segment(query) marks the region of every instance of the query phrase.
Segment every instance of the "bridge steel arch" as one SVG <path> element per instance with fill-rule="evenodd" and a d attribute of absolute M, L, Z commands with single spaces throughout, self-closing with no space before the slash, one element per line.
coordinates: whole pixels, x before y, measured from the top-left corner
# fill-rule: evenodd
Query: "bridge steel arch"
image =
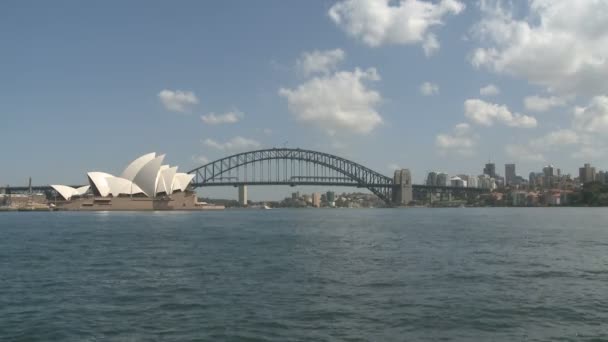
<path fill-rule="evenodd" d="M 195 175 L 192 184 L 193 188 L 205 186 L 222 185 L 322 185 L 351 186 L 369 189 L 373 193 L 388 204 L 392 202 L 393 179 L 372 170 L 360 164 L 331 154 L 310 150 L 295 148 L 271 148 L 239 153 L 216 160 L 187 172 Z M 231 173 L 240 169 L 247 174 L 247 167 L 251 164 L 266 168 L 266 163 L 268 176 L 260 176 L 261 180 L 242 180 L 237 177 L 232 177 Z M 316 165 L 315 175 L 308 172 L 301 172 L 302 167 L 296 169 L 296 175 L 293 169 L 294 162 L 299 165 Z M 274 180 L 271 176 L 271 171 L 276 171 Z M 285 176 L 289 175 L 292 177 L 279 177 L 279 171 Z M 291 162 L 291 173 L 287 172 Z M 325 168 L 319 172 L 318 167 Z M 329 175 L 327 178 L 322 175 Z"/>

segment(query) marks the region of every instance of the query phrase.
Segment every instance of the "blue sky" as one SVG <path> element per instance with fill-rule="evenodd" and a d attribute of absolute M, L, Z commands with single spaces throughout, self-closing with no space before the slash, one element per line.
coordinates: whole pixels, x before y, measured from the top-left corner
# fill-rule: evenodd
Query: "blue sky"
<path fill-rule="evenodd" d="M 599 1 L 535 0 L 518 3 L 519 8 L 500 1 L 346 0 L 267 2 L 237 1 L 206 2 L 200 1 L 111 1 L 91 3 L 76 1 L 6 1 L 1 4 L 0 17 L 0 115 L 3 141 L 0 183 L 23 184 L 30 175 L 36 184 L 85 182 L 85 171 L 98 170 L 118 174 L 130 160 L 151 150 L 167 154 L 167 161 L 187 171 L 204 161 L 259 147 L 285 146 L 315 149 L 347 157 L 388 175 L 395 166 L 411 168 L 416 182 L 422 182 L 427 171 L 479 174 L 488 158 L 496 162 L 502 174 L 505 162 L 516 162 L 520 176 L 550 163 L 573 175 L 584 161 L 605 169 L 608 120 L 607 82 L 608 72 L 608 5 Z M 481 95 L 480 89 L 492 84 L 498 93 Z"/>

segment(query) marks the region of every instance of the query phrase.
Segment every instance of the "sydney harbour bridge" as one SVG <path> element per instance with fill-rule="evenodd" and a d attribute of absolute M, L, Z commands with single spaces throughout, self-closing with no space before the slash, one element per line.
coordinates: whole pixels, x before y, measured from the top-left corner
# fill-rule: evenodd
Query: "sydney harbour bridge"
<path fill-rule="evenodd" d="M 195 177 L 190 185 L 192 189 L 216 186 L 231 186 L 238 187 L 263 185 L 268 186 L 322 186 L 333 187 L 340 186 L 362 188 L 366 188 L 390 206 L 406 205 L 415 199 L 422 199 L 431 193 L 454 193 L 477 194 L 485 191 L 484 189 L 443 186 L 431 186 L 416 184 L 412 184 L 410 171 L 406 169 L 396 170 L 393 177 L 389 177 L 353 161 L 334 155 L 316 151 L 297 148 L 269 148 L 235 154 L 213 161 L 189 171 Z M 30 186 L 8 187 L 0 187 L 0 189 L 8 193 L 16 193 L 30 191 L 40 191 L 47 192 L 54 191 L 48 186 Z"/>

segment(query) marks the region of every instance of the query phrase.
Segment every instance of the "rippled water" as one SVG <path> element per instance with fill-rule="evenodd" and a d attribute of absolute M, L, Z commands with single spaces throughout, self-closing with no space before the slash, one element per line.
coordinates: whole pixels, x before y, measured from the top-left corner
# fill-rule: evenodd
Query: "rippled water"
<path fill-rule="evenodd" d="M 608 209 L 563 209 L 272 210 L 250 210 L 192 213 L 5 213 L 0 215 L 0 341 L 6 341 L 394 341 L 480 340 L 485 341 L 576 341 L 608 339 Z"/>

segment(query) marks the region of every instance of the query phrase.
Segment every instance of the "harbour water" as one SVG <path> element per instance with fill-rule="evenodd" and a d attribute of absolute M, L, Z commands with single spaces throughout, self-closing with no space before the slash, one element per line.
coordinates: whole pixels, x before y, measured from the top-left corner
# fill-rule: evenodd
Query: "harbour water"
<path fill-rule="evenodd" d="M 602 208 L 468 209 L 420 209 L 326 210 L 227 210 L 222 212 L 0 213 L 0 341 L 474 341 L 596 341 L 608 339 L 608 210 Z"/>

